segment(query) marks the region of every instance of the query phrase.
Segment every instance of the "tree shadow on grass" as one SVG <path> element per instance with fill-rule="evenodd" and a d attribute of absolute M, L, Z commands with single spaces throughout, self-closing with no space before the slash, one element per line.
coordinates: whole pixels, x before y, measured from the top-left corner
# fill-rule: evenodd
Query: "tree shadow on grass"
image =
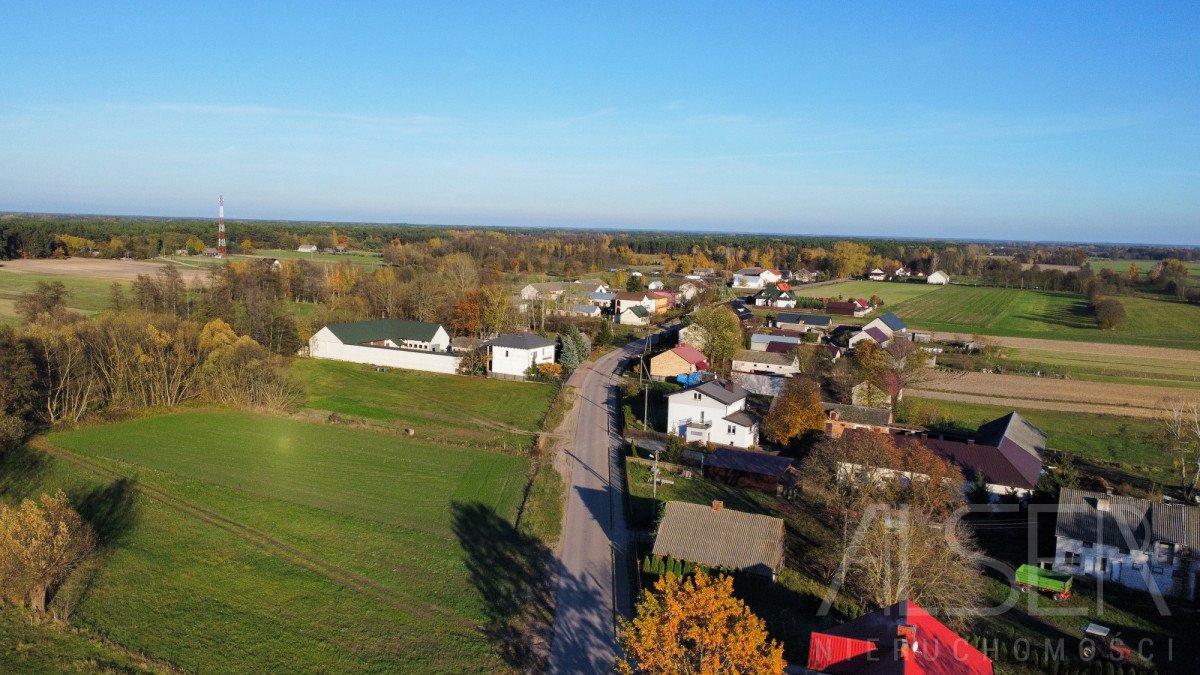
<path fill-rule="evenodd" d="M 553 554 L 540 540 L 520 532 L 486 505 L 476 502 L 454 502 L 451 506 L 453 532 L 467 554 L 466 562 L 472 583 L 483 600 L 488 623 L 484 630 L 507 664 L 518 670 L 540 672 L 545 670 L 547 651 L 543 631 L 552 622 L 553 594 L 548 576 Z"/>
<path fill-rule="evenodd" d="M 15 501 L 31 496 L 35 491 L 48 464 L 47 456 L 23 445 L 6 453 L 0 451 L 0 496 Z"/>
<path fill-rule="evenodd" d="M 83 519 L 91 525 L 96 534 L 100 546 L 108 547 L 118 544 L 135 525 L 137 521 L 139 510 L 137 502 L 137 478 L 120 477 L 107 485 L 95 487 L 89 491 L 73 493 L 71 500 Z"/>

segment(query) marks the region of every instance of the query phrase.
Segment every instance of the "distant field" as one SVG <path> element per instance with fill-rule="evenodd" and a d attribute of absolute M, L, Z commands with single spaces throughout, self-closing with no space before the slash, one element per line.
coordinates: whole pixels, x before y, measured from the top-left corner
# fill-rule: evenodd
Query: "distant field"
<path fill-rule="evenodd" d="M 360 264 L 383 265 L 381 254 L 368 253 L 359 251 L 344 253 L 303 253 L 293 250 L 272 249 L 254 250 L 253 255 L 267 257 L 301 259 L 320 262 L 337 262 L 348 261 Z"/>
<path fill-rule="evenodd" d="M 857 298 L 869 299 L 873 295 L 877 295 L 885 302 L 885 309 L 892 309 L 890 306 L 946 288 L 938 285 L 910 283 L 864 281 L 847 281 L 843 282 L 809 288 L 802 285 L 793 288 L 797 296 L 829 298 L 842 297 L 846 299 Z"/>
<path fill-rule="evenodd" d="M 495 672 L 508 669 L 480 629 L 507 609 L 516 575 L 528 574 L 520 565 L 532 552 L 512 529 L 530 466 L 527 458 L 386 434 L 241 412 L 200 410 L 183 412 L 52 434 L 45 441 L 62 455 L 53 457 L 23 449 L 0 460 L 0 498 L 10 500 L 60 487 L 94 509 L 106 543 L 103 560 L 76 607 L 73 621 L 130 649 L 160 658 L 188 671 L 239 672 L 300 671 Z M 137 477 L 136 491 L 115 480 L 118 476 Z"/>
<path fill-rule="evenodd" d="M 1122 272 L 1128 272 L 1131 263 L 1136 263 L 1140 272 L 1143 276 L 1156 266 L 1160 260 L 1108 259 L 1092 258 L 1087 261 L 1089 266 L 1096 271 L 1107 269 Z M 1200 277 L 1200 262 L 1185 262 L 1190 277 Z"/>
<path fill-rule="evenodd" d="M 1169 357 L 1103 354 L 1085 348 L 1069 352 L 1065 351 L 1033 348 L 1012 347 L 1003 349 L 1003 358 L 1011 362 L 1042 367 L 1047 371 L 1064 373 L 1072 379 L 1116 383 L 1143 384 L 1152 381 L 1160 385 L 1194 388 L 1200 387 L 1200 359 L 1189 359 Z"/>
<path fill-rule="evenodd" d="M 75 276 L 5 271 L 5 267 L 0 267 L 0 322 L 16 323 L 17 319 L 13 304 L 20 294 L 32 290 L 39 281 L 48 283 L 61 282 L 70 290 L 72 295 L 67 300 L 67 307 L 87 314 L 103 310 L 108 306 L 110 289 L 113 280 Z"/>
<path fill-rule="evenodd" d="M 959 286 L 951 285 L 938 292 L 913 298 L 891 309 L 912 326 L 939 331 L 990 335 L 1104 342 L 1196 349 L 1200 349 L 1200 306 L 1138 297 L 1120 297 L 1129 319 L 1116 330 L 1103 331 L 1098 328 L 1083 296 L 1074 294 L 1017 289 Z"/>

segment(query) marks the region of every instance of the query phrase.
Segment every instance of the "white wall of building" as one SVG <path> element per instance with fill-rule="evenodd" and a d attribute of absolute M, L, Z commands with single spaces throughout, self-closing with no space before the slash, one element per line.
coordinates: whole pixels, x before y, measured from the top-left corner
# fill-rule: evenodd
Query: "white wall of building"
<path fill-rule="evenodd" d="M 445 352 L 433 352 L 370 346 L 346 345 L 335 339 L 323 339 L 322 334 L 326 333 L 326 338 L 333 336 L 324 328 L 309 340 L 309 352 L 312 357 L 412 370 L 450 374 L 457 374 L 461 357 Z"/>
<path fill-rule="evenodd" d="M 532 349 L 524 349 L 508 347 L 494 346 L 489 347 L 491 354 L 491 370 L 496 373 L 517 376 L 524 376 L 531 365 L 554 362 L 555 350 L 554 344 Z"/>
<path fill-rule="evenodd" d="M 1148 592 L 1152 583 L 1164 596 L 1175 596 L 1191 600 L 1195 598 L 1200 569 L 1194 561 L 1183 561 L 1177 553 L 1171 555 L 1169 563 L 1159 558 L 1156 551 L 1145 551 L 1134 548 L 1125 549 L 1118 545 L 1087 545 L 1083 542 L 1065 537 L 1057 537 L 1053 570 L 1078 575 L 1084 575 L 1114 583 L 1133 589 Z"/>
<path fill-rule="evenodd" d="M 683 391 L 668 397 L 668 412 L 667 433 L 683 437 L 687 442 L 700 441 L 742 447 L 751 447 L 757 444 L 758 424 L 748 428 L 726 422 L 723 418 L 746 407 L 744 398 L 727 406 L 712 398 L 694 391 Z M 707 430 L 701 430 L 687 427 L 688 422 L 711 423 Z"/>

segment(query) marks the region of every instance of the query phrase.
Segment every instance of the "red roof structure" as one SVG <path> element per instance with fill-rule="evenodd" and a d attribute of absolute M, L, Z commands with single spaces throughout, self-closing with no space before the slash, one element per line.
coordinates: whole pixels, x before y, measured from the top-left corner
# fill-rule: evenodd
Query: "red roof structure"
<path fill-rule="evenodd" d="M 706 356 L 700 351 L 689 345 L 681 344 L 671 350 L 674 353 L 692 365 L 698 370 L 706 370 L 708 367 Z"/>
<path fill-rule="evenodd" d="M 812 632 L 807 666 L 809 670 L 832 675 L 993 675 L 992 662 L 981 652 L 911 601 L 903 601 L 823 632 Z"/>

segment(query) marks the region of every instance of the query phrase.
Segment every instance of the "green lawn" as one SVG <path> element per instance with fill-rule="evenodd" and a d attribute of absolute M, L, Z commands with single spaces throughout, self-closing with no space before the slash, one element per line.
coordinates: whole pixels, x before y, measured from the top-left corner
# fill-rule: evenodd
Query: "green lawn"
<path fill-rule="evenodd" d="M 848 281 L 809 288 L 803 285 L 793 286 L 796 296 L 827 298 L 841 297 L 845 299 L 860 298 L 868 299 L 877 294 L 885 302 L 884 309 L 891 310 L 891 306 L 938 291 L 945 290 L 946 287 L 921 283 L 881 282 L 861 281 Z"/>
<path fill-rule="evenodd" d="M 219 672 L 318 671 L 489 672 L 506 669 L 504 661 L 480 629 L 504 621 L 544 551 L 513 528 L 530 467 L 527 458 L 354 429 L 242 412 L 200 410 L 174 413 L 49 435 L 46 441 L 95 464 L 87 469 L 28 449 L 13 453 L 0 462 L 0 497 L 9 500 L 62 487 L 98 525 L 104 541 L 104 558 L 77 603 L 73 622 L 128 649 L 163 659 L 185 669 Z M 116 475 L 136 478 L 136 490 L 114 480 Z"/>
<path fill-rule="evenodd" d="M 1115 330 L 1100 331 L 1083 295 L 1028 290 L 951 285 L 937 292 L 910 299 L 890 309 L 913 327 L 941 331 L 1003 336 L 1103 342 L 1196 349 L 1200 349 L 1200 306 L 1141 297 L 1120 297 L 1129 318 Z"/>
<path fill-rule="evenodd" d="M 19 272 L 21 273 L 0 271 L 0 322 L 16 323 L 17 317 L 12 305 L 20 294 L 32 290 L 38 282 L 52 283 L 56 281 L 63 283 L 71 293 L 66 303 L 67 307 L 88 314 L 99 312 L 108 307 L 111 280 L 74 276 Z M 128 292 L 128 285 L 123 284 Z"/>
<path fill-rule="evenodd" d="M 88 672 L 139 673 L 160 671 L 144 660 L 66 627 L 52 624 L 37 624 L 30 621 L 26 613 L 18 609 L 0 606 L 0 668 L 0 672 L 30 674 L 41 673 Z"/>
<path fill-rule="evenodd" d="M 1001 364 L 1018 365 L 1066 374 L 1073 379 L 1106 382 L 1121 382 L 1133 384 L 1148 384 L 1200 388 L 1200 361 L 1125 355 L 1094 354 L 1085 348 L 1070 352 L 1022 348 L 1003 348 L 1001 352 Z"/>
<path fill-rule="evenodd" d="M 296 359 L 291 371 L 306 384 L 308 393 L 306 407 L 354 418 L 361 418 L 395 429 L 412 428 L 416 438 L 481 447 L 528 449 L 533 433 L 537 432 L 556 391 L 551 385 L 407 371 L 378 372 L 372 366 L 319 359 Z"/>
<path fill-rule="evenodd" d="M 1046 433 L 1049 449 L 1069 453 L 1094 465 L 1094 475 L 1103 475 L 1112 480 L 1121 474 L 1171 485 L 1177 483 L 1170 459 L 1160 449 L 1157 423 L 1152 420 L 1119 416 L 1032 409 L 1016 409 L 1019 413 Z M 897 410 L 898 421 L 907 422 L 915 409 L 937 409 L 949 425 L 962 430 L 974 430 L 982 423 L 1009 413 L 1014 409 L 997 406 L 906 397 Z"/>

